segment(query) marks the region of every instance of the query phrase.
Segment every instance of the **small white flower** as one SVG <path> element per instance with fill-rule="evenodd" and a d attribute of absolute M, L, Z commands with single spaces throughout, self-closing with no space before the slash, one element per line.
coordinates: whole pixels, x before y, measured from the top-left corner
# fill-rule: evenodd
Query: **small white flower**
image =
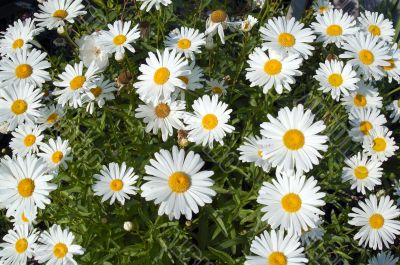
<path fill-rule="evenodd" d="M 38 153 L 38 147 L 41 143 L 44 137 L 42 134 L 44 127 L 41 126 L 21 125 L 12 133 L 13 137 L 10 143 L 10 146 L 12 150 L 14 155 L 26 156 L 27 154 Z"/>
<path fill-rule="evenodd" d="M 400 100 L 395 100 L 386 108 L 391 111 L 390 118 L 394 119 L 391 121 L 394 123 L 395 123 L 400 120 Z"/>
<path fill-rule="evenodd" d="M 68 167 L 67 162 L 68 161 L 72 159 L 69 155 L 71 151 L 71 147 L 69 147 L 69 145 L 68 140 L 64 140 L 64 141 L 59 137 L 58 136 L 55 142 L 54 139 L 49 139 L 48 144 L 42 143 L 40 146 L 40 151 L 41 151 L 38 155 L 38 156 L 43 158 L 47 163 L 48 167 L 52 170 L 57 168 L 62 165 L 65 169 Z"/>
<path fill-rule="evenodd" d="M 139 105 L 136 111 L 135 118 L 142 118 L 147 125 L 145 129 L 147 133 L 151 132 L 156 135 L 160 129 L 161 130 L 162 136 L 163 141 L 167 141 L 168 137 L 173 135 L 173 129 L 183 129 L 184 125 L 181 120 L 182 120 L 185 113 L 186 106 L 185 101 L 177 100 L 159 100 L 153 101 L 144 105 Z"/>
<path fill-rule="evenodd" d="M 138 189 L 134 185 L 136 184 L 138 177 L 135 173 L 133 167 L 128 167 L 124 161 L 121 166 L 116 163 L 111 163 L 107 166 L 103 165 L 102 169 L 99 174 L 95 174 L 94 177 L 97 181 L 92 187 L 96 196 L 102 196 L 102 203 L 110 199 L 110 205 L 114 203 L 117 199 L 123 206 L 126 199 L 130 199 L 130 196 L 135 195 Z"/>
<path fill-rule="evenodd" d="M 214 141 L 219 142 L 222 146 L 223 142 L 223 138 L 228 134 L 234 132 L 234 127 L 228 124 L 232 110 L 228 108 L 228 104 L 218 101 L 218 95 L 211 96 L 205 95 L 201 98 L 196 99 L 192 106 L 194 113 L 185 115 L 184 122 L 187 124 L 186 129 L 189 131 L 188 136 L 188 140 L 197 144 L 207 145 L 212 149 Z"/>
<path fill-rule="evenodd" d="M 239 152 L 240 150 L 240 155 L 239 160 L 243 162 L 248 162 L 252 163 L 254 162 L 256 166 L 261 167 L 265 172 L 269 172 L 271 167 L 271 165 L 269 161 L 263 158 L 263 150 L 268 149 L 268 147 L 260 142 L 261 138 L 256 136 L 256 137 L 252 136 L 251 137 L 247 137 L 246 136 L 245 141 L 238 149 Z"/>
<path fill-rule="evenodd" d="M 172 1 L 170 0 L 139 0 L 137 1 L 142 2 L 141 7 L 140 5 L 140 10 L 144 10 L 148 13 L 153 6 L 157 9 L 155 10 L 160 10 L 161 6 L 162 5 L 167 6 L 170 4 L 172 4 Z"/>
<path fill-rule="evenodd" d="M 382 126 L 372 130 L 368 136 L 364 137 L 363 146 L 364 152 L 368 155 L 372 157 L 372 159 L 376 159 L 380 161 L 386 161 L 390 157 L 394 155 L 396 150 L 400 149 L 396 144 L 392 136 L 392 132 L 386 127 Z"/>
<path fill-rule="evenodd" d="M 185 55 L 186 58 L 190 58 L 191 60 L 195 60 L 195 53 L 200 53 L 201 46 L 205 45 L 206 41 L 205 40 L 204 33 L 200 33 L 197 29 L 185 27 L 181 27 L 181 29 L 175 29 L 169 33 L 168 37 L 165 41 L 165 46 L 168 48 L 172 48 Z"/>
<path fill-rule="evenodd" d="M 224 35 L 224 31 L 228 26 L 228 22 L 229 22 L 227 13 L 225 11 L 221 10 L 216 10 L 211 13 L 207 19 L 206 24 L 206 28 L 205 35 L 210 37 L 211 39 L 217 32 L 219 36 L 222 44 L 225 44 Z"/>
<path fill-rule="evenodd" d="M 247 19 L 241 22 L 241 29 L 243 32 L 247 32 L 251 31 L 251 30 L 254 26 L 254 25 L 258 23 L 258 19 L 250 15 L 248 15 Z"/>
<path fill-rule="evenodd" d="M 91 63 L 94 62 L 99 71 L 103 71 L 107 67 L 109 63 L 109 58 L 110 54 L 106 51 L 104 47 L 97 42 L 99 37 L 97 33 L 93 33 L 95 34 L 83 36 L 82 38 L 77 41 L 79 48 L 79 57 L 83 62 L 86 67 L 90 67 Z"/>

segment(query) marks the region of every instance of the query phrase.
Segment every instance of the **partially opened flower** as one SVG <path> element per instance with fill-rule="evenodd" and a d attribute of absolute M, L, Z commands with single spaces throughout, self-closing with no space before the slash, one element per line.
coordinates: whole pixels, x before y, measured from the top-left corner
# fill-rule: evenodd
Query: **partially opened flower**
<path fill-rule="evenodd" d="M 170 0 L 139 0 L 138 1 L 143 3 L 140 5 L 140 9 L 145 11 L 147 12 L 151 11 L 149 10 L 154 7 L 156 10 L 160 10 L 160 9 L 162 5 L 167 6 L 173 2 Z"/>
<path fill-rule="evenodd" d="M 206 28 L 205 35 L 207 35 L 211 37 L 218 33 L 219 36 L 222 44 L 225 44 L 225 38 L 224 31 L 228 26 L 228 22 L 229 22 L 227 13 L 223 10 L 217 9 L 219 10 L 212 11 L 208 18 L 206 22 Z"/>

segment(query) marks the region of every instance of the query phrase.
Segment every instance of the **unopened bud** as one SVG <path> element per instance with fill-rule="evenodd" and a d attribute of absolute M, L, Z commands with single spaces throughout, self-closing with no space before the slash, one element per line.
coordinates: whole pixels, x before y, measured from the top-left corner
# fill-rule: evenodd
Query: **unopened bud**
<path fill-rule="evenodd" d="M 132 230 L 133 226 L 132 222 L 128 221 L 124 222 L 123 226 L 124 230 L 129 232 L 130 231 Z"/>

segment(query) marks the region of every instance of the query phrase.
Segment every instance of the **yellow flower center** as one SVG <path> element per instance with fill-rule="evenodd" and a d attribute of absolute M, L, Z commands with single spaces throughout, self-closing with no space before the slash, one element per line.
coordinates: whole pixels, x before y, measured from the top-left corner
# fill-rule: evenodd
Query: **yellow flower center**
<path fill-rule="evenodd" d="M 21 64 L 15 68 L 15 74 L 19 79 L 23 79 L 27 78 L 32 75 L 33 69 L 29 64 Z"/>
<path fill-rule="evenodd" d="M 280 45 L 286 47 L 290 47 L 294 46 L 294 45 L 296 41 L 295 37 L 292 34 L 288 33 L 281 33 L 278 37 L 278 41 Z"/>
<path fill-rule="evenodd" d="M 258 149 L 257 153 L 258 157 L 262 158 L 263 154 L 262 150 L 260 149 Z"/>
<path fill-rule="evenodd" d="M 57 113 L 53 113 L 49 115 L 47 119 L 47 123 L 51 124 L 55 123 L 59 116 Z"/>
<path fill-rule="evenodd" d="M 388 71 L 394 69 L 396 66 L 393 58 L 386 61 L 391 64 L 388 66 L 383 66 L 384 70 Z"/>
<path fill-rule="evenodd" d="M 36 141 L 36 136 L 32 134 L 27 135 L 24 139 L 24 141 L 23 141 L 25 146 L 28 147 L 32 146 Z"/>
<path fill-rule="evenodd" d="M 215 128 L 218 124 L 218 118 L 213 114 L 207 114 L 203 117 L 202 121 L 202 125 L 204 129 L 211 130 Z"/>
<path fill-rule="evenodd" d="M 168 68 L 164 67 L 160 67 L 162 68 L 157 69 L 155 73 L 153 78 L 155 83 L 158 85 L 163 85 L 168 81 L 170 76 L 170 72 Z"/>
<path fill-rule="evenodd" d="M 58 259 L 62 259 L 63 258 L 67 255 L 68 251 L 68 247 L 63 243 L 56 243 L 53 248 L 53 252 L 54 256 Z"/>
<path fill-rule="evenodd" d="M 319 12 L 322 13 L 328 10 L 328 7 L 323 6 L 319 8 Z"/>
<path fill-rule="evenodd" d="M 74 77 L 70 82 L 70 87 L 72 90 L 76 90 L 82 87 L 83 85 L 86 81 L 86 77 L 81 75 Z"/>
<path fill-rule="evenodd" d="M 328 26 L 326 30 L 326 34 L 329 36 L 333 37 L 342 35 L 342 27 L 339 25 L 334 24 L 329 26 Z"/>
<path fill-rule="evenodd" d="M 127 39 L 128 38 L 124 35 L 118 35 L 113 38 L 113 43 L 118 46 L 124 44 Z"/>
<path fill-rule="evenodd" d="M 64 19 L 68 16 L 68 12 L 65 10 L 57 10 L 53 13 L 53 17 L 60 18 L 60 19 Z"/>
<path fill-rule="evenodd" d="M 189 177 L 186 173 L 179 171 L 177 171 L 170 175 L 168 181 L 169 186 L 173 192 L 180 193 L 185 192 L 189 189 L 191 185 L 191 181 Z"/>
<path fill-rule="evenodd" d="M 158 118 L 163 119 L 167 117 L 170 113 L 170 108 L 167 104 L 163 103 L 159 103 L 155 108 L 155 113 Z"/>
<path fill-rule="evenodd" d="M 26 101 L 19 99 L 14 101 L 11 107 L 12 112 L 17 115 L 21 115 L 21 114 L 25 113 L 28 107 L 28 103 L 27 105 Z"/>
<path fill-rule="evenodd" d="M 222 94 L 223 91 L 221 87 L 215 86 L 211 88 L 212 93 L 217 94 Z"/>
<path fill-rule="evenodd" d="M 377 152 L 381 152 L 386 150 L 386 144 L 387 146 L 385 139 L 380 137 L 378 137 L 373 140 L 373 150 L 375 150 Z"/>
<path fill-rule="evenodd" d="M 297 150 L 303 147 L 305 143 L 305 139 L 304 134 L 300 131 L 296 129 L 290 129 L 284 134 L 283 139 L 284 144 L 288 149 L 293 150 Z"/>
<path fill-rule="evenodd" d="M 379 36 L 381 35 L 381 31 L 379 27 L 376 25 L 371 25 L 368 27 L 368 31 L 374 36 Z"/>
<path fill-rule="evenodd" d="M 25 198 L 30 197 L 33 193 L 35 189 L 35 184 L 33 180 L 29 178 L 26 178 L 19 181 L 18 186 L 17 188 L 20 195 Z"/>
<path fill-rule="evenodd" d="M 227 15 L 225 11 L 221 10 L 216 10 L 212 12 L 210 16 L 212 22 L 216 23 L 220 23 L 225 21 L 227 19 Z"/>
<path fill-rule="evenodd" d="M 296 212 L 301 208 L 302 202 L 300 196 L 294 193 L 287 193 L 281 200 L 281 204 L 283 208 L 286 212 L 292 213 Z"/>
<path fill-rule="evenodd" d="M 115 179 L 111 181 L 109 185 L 110 185 L 110 189 L 115 192 L 116 192 L 120 191 L 123 187 L 124 185 L 122 180 L 118 179 Z"/>
<path fill-rule="evenodd" d="M 360 51 L 358 55 L 359 55 L 359 59 L 361 62 L 362 63 L 366 65 L 371 65 L 374 61 L 374 55 L 371 51 L 364 49 Z"/>
<path fill-rule="evenodd" d="M 90 91 L 93 95 L 93 96 L 97 98 L 97 97 L 101 95 L 103 90 L 101 87 L 97 86 L 98 87 L 92 88 L 91 87 Z"/>
<path fill-rule="evenodd" d="M 22 213 L 21 218 L 22 221 L 26 223 L 30 222 L 29 221 L 29 219 L 24 215 L 26 214 Z"/>
<path fill-rule="evenodd" d="M 359 126 L 359 130 L 365 135 L 369 135 L 369 131 L 373 128 L 373 125 L 368 121 L 362 121 Z"/>
<path fill-rule="evenodd" d="M 269 59 L 264 65 L 264 72 L 269 75 L 276 75 L 280 73 L 282 69 L 282 63 L 279 61 L 275 59 Z"/>
<path fill-rule="evenodd" d="M 12 45 L 13 50 L 14 49 L 17 49 L 23 47 L 24 43 L 24 40 L 22 39 L 18 39 L 14 41 Z"/>
<path fill-rule="evenodd" d="M 26 238 L 22 238 L 18 240 L 17 240 L 15 244 L 15 249 L 18 254 L 22 254 L 23 253 L 27 250 L 28 246 L 28 242 Z"/>
<path fill-rule="evenodd" d="M 353 103 L 354 101 L 354 104 L 358 107 L 365 107 L 367 103 L 366 97 L 364 95 L 358 94 L 354 97 Z"/>
<path fill-rule="evenodd" d="M 191 41 L 188 39 L 184 38 L 182 39 L 181 39 L 177 42 L 177 46 L 181 49 L 187 49 L 191 47 Z"/>
<path fill-rule="evenodd" d="M 51 158 L 53 163 L 56 164 L 57 164 L 63 159 L 64 155 L 61 151 L 57 151 L 53 153 Z"/>
<path fill-rule="evenodd" d="M 382 215 L 377 213 L 372 215 L 371 216 L 369 219 L 369 223 L 371 227 L 371 228 L 375 229 L 379 229 L 383 226 L 385 221 Z"/>
<path fill-rule="evenodd" d="M 368 173 L 369 173 L 368 169 L 364 166 L 357 166 L 354 170 L 354 174 L 357 179 L 362 180 L 368 177 Z"/>
<path fill-rule="evenodd" d="M 328 78 L 328 81 L 330 85 L 337 88 L 338 87 L 342 85 L 343 83 L 343 79 L 341 75 L 342 74 L 333 73 L 335 74 L 331 74 Z"/>
<path fill-rule="evenodd" d="M 187 85 L 189 82 L 189 78 L 186 76 L 179 76 L 178 79 L 179 79 L 185 83 Z"/>
<path fill-rule="evenodd" d="M 287 265 L 287 260 L 286 256 L 281 252 L 277 251 L 271 253 L 268 258 L 268 264 L 271 265 Z"/>

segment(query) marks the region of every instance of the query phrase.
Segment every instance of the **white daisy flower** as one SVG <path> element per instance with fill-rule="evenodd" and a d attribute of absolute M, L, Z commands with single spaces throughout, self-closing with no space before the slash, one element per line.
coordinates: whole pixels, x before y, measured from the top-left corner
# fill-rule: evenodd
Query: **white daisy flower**
<path fill-rule="evenodd" d="M 105 70 L 109 63 L 110 54 L 106 51 L 104 46 L 99 44 L 98 37 L 99 39 L 99 33 L 94 33 L 91 35 L 86 35 L 77 41 L 79 48 L 79 57 L 83 62 L 86 67 L 90 67 L 91 63 L 94 62 L 96 67 L 101 71 Z"/>
<path fill-rule="evenodd" d="M 317 227 L 316 228 L 312 228 L 307 231 L 303 231 L 301 235 L 300 239 L 303 245 L 309 245 L 313 242 L 320 240 L 322 240 L 325 232 L 322 226 L 323 221 L 320 218 L 316 223 Z"/>
<path fill-rule="evenodd" d="M 400 82 L 400 51 L 398 48 L 397 43 L 394 43 L 390 50 L 389 49 L 389 54 L 391 58 L 387 61 L 391 64 L 388 66 L 384 66 L 383 69 L 386 74 L 387 74 L 389 82 L 391 83 L 393 79 L 398 83 Z"/>
<path fill-rule="evenodd" d="M 369 258 L 368 265 L 396 265 L 399 259 L 398 257 L 394 257 L 390 252 L 380 252 L 375 256 L 370 259 Z"/>
<path fill-rule="evenodd" d="M 385 19 L 384 15 L 377 12 L 371 12 L 366 10 L 366 11 L 361 13 L 358 19 L 360 23 L 361 29 L 365 31 L 366 33 L 383 40 L 384 41 L 391 43 L 395 34 L 395 31 L 393 27 L 393 23 L 389 19 Z"/>
<path fill-rule="evenodd" d="M 179 76 L 178 78 L 185 83 L 186 87 L 184 89 L 177 87 L 176 89 L 171 96 L 171 98 L 177 98 L 180 96 L 183 101 L 185 98 L 185 90 L 189 90 L 193 91 L 204 87 L 203 83 L 202 83 L 204 80 L 203 76 L 204 76 L 202 69 L 200 67 L 196 66 L 194 61 L 193 61 L 188 65 L 183 68 L 191 74 Z"/>
<path fill-rule="evenodd" d="M 265 25 L 260 28 L 261 36 L 262 40 L 264 41 L 262 47 L 264 50 L 268 49 L 276 51 L 287 52 L 293 54 L 300 54 L 300 56 L 306 59 L 312 55 L 312 51 L 315 48 L 309 44 L 314 41 L 316 37 L 313 32 L 310 28 L 304 28 L 304 24 L 297 21 L 292 17 L 289 21 L 284 17 L 274 17 L 269 19 Z"/>
<path fill-rule="evenodd" d="M 321 15 L 317 15 L 316 18 L 317 22 L 312 22 L 311 26 L 318 37 L 316 41 L 320 41 L 323 42 L 324 48 L 327 44 L 333 43 L 340 48 L 343 43 L 344 38 L 354 34 L 360 29 L 356 27 L 356 22 L 354 17 L 340 9 L 332 9 L 325 12 Z"/>
<path fill-rule="evenodd" d="M 264 149 L 268 149 L 264 144 L 260 143 L 261 138 L 257 136 L 256 137 L 252 136 L 250 137 L 246 137 L 244 143 L 237 149 L 240 153 L 240 155 L 239 160 L 243 162 L 255 163 L 255 165 L 262 168 L 265 172 L 269 172 L 271 167 L 271 165 L 269 161 L 263 158 L 263 151 Z"/>
<path fill-rule="evenodd" d="M 241 22 L 241 30 L 244 32 L 248 32 L 258 23 L 258 19 L 250 15 L 249 14 L 245 21 L 244 19 L 244 21 Z"/>
<path fill-rule="evenodd" d="M 349 118 L 350 124 L 352 128 L 349 133 L 353 141 L 358 142 L 363 142 L 364 136 L 369 135 L 372 129 L 376 129 L 384 125 L 387 121 L 384 115 L 380 111 L 379 109 L 373 108 L 367 109 L 355 109 L 350 112 Z"/>
<path fill-rule="evenodd" d="M 20 226 L 20 225 L 32 227 L 37 216 L 37 208 L 34 208 L 34 210 L 30 217 L 26 217 L 25 211 L 19 211 L 15 212 L 12 216 L 12 221 L 14 225 L 14 227 Z"/>
<path fill-rule="evenodd" d="M 214 141 L 216 141 L 223 145 L 223 138 L 228 134 L 234 132 L 234 127 L 227 124 L 230 118 L 231 109 L 228 109 L 228 104 L 218 101 L 218 95 L 211 96 L 205 95 L 201 98 L 196 99 L 192 106 L 194 112 L 193 114 L 187 113 L 184 118 L 184 121 L 187 125 L 185 129 L 189 131 L 188 136 L 188 140 L 197 144 L 207 145 L 212 149 Z"/>
<path fill-rule="evenodd" d="M 315 15 L 320 15 L 333 9 L 334 7 L 330 2 L 329 0 L 314 0 L 312 8 L 313 8 Z"/>
<path fill-rule="evenodd" d="M 30 18 L 28 18 L 23 21 L 19 19 L 12 24 L 8 27 L 5 33 L 0 41 L 0 53 L 6 56 L 11 53 L 15 53 L 18 49 L 28 49 L 32 47 L 31 43 L 34 37 L 40 33 L 41 29 L 36 27 L 34 21 Z"/>
<path fill-rule="evenodd" d="M 224 31 L 228 26 L 229 21 L 227 13 L 223 10 L 216 10 L 212 12 L 211 13 L 207 19 L 206 24 L 206 28 L 205 35 L 210 37 L 211 39 L 217 32 L 219 36 L 222 44 L 225 44 L 224 35 Z"/>
<path fill-rule="evenodd" d="M 95 174 L 94 177 L 97 181 L 92 187 L 94 194 L 98 196 L 102 196 L 101 202 L 104 202 L 110 199 L 110 205 L 114 203 L 117 199 L 123 206 L 125 202 L 125 199 L 129 200 L 131 195 L 135 195 L 138 189 L 134 185 L 136 184 L 138 177 L 135 173 L 133 167 L 128 167 L 124 161 L 121 166 L 116 163 L 111 163 L 107 166 L 103 165 L 102 169 L 99 174 Z"/>
<path fill-rule="evenodd" d="M 153 6 L 157 9 L 155 10 L 160 10 L 161 6 L 162 5 L 167 6 L 170 4 L 172 4 L 172 1 L 170 0 L 139 0 L 137 1 L 142 2 L 141 7 L 140 5 L 140 10 L 144 10 L 148 13 Z"/>
<path fill-rule="evenodd" d="M 271 122 L 265 122 L 261 124 L 261 135 L 266 138 L 262 140 L 268 147 L 269 152 L 263 154 L 264 158 L 268 159 L 274 167 L 280 166 L 285 170 L 291 170 L 295 169 L 300 172 L 304 171 L 307 172 L 319 163 L 319 159 L 323 157 L 319 152 L 325 152 L 328 147 L 325 143 L 328 141 L 328 137 L 320 134 L 325 128 L 323 121 L 314 122 L 315 115 L 309 110 L 304 111 L 303 105 L 298 105 L 291 110 L 287 107 L 279 110 L 277 118 L 272 117 L 269 113 L 267 117 Z"/>
<path fill-rule="evenodd" d="M 199 211 L 199 206 L 201 207 L 208 203 L 212 203 L 212 197 L 216 195 L 216 192 L 210 188 L 214 182 L 210 177 L 215 173 L 212 171 L 199 171 L 204 166 L 204 162 L 199 155 L 191 151 L 186 154 L 184 150 L 180 150 L 175 145 L 170 152 L 164 149 L 155 154 L 155 159 L 150 159 L 150 165 L 145 165 L 145 170 L 147 175 L 143 178 L 145 182 L 141 187 L 142 192 L 141 196 L 147 201 L 154 200 L 154 204 L 160 204 L 158 212 L 159 215 L 167 214 L 171 218 L 179 219 L 181 215 L 185 215 L 186 219 L 191 220 L 193 213 L 197 214 Z"/>
<path fill-rule="evenodd" d="M 178 77 L 190 75 L 190 71 L 185 68 L 188 64 L 187 60 L 174 50 L 165 49 L 162 54 L 158 49 L 156 55 L 150 51 L 148 56 L 146 59 L 146 64 L 141 64 L 139 68 L 141 74 L 138 78 L 139 81 L 134 84 L 134 87 L 137 88 L 137 92 L 142 100 L 146 102 L 162 98 L 168 99 L 177 87 L 184 89 L 186 89 L 186 83 Z"/>
<path fill-rule="evenodd" d="M 39 20 L 38 26 L 42 27 L 46 27 L 50 30 L 55 28 L 62 27 L 68 22 L 70 23 L 74 23 L 74 18 L 81 15 L 85 15 L 87 13 L 83 9 L 85 8 L 81 0 L 48 0 L 38 5 L 41 12 L 33 14 L 38 22 Z"/>
<path fill-rule="evenodd" d="M 206 90 L 207 92 L 211 92 L 214 96 L 215 95 L 221 96 L 226 95 L 228 86 L 226 85 L 224 80 L 219 81 L 219 80 L 210 78 L 209 82 L 207 79 L 206 83 L 207 85 Z"/>
<path fill-rule="evenodd" d="M 346 108 L 347 112 L 351 113 L 350 112 L 356 109 L 361 109 L 376 108 L 380 109 L 382 106 L 382 97 L 379 96 L 378 89 L 370 85 L 363 82 L 362 80 L 357 83 L 357 89 L 349 93 L 349 95 L 342 98 L 342 103 Z"/>
<path fill-rule="evenodd" d="M 391 118 L 393 123 L 395 123 L 400 120 L 400 100 L 394 100 L 387 108 L 390 112 L 391 110 L 390 118 Z"/>
<path fill-rule="evenodd" d="M 31 85 L 41 87 L 46 81 L 50 80 L 50 76 L 46 69 L 51 67 L 50 63 L 46 59 L 47 54 L 33 48 L 31 51 L 24 49 L 20 49 L 13 53 L 8 54 L 8 57 L 4 57 L 0 62 L 0 82 L 2 82 L 2 87 L 8 87 L 12 85 L 20 86 Z"/>
<path fill-rule="evenodd" d="M 272 229 L 278 228 L 287 230 L 289 234 L 293 233 L 300 236 L 303 228 L 306 232 L 309 228 L 316 228 L 319 217 L 325 213 L 318 208 L 326 204 L 322 199 L 326 194 L 320 191 L 317 181 L 312 177 L 306 179 L 305 175 L 296 174 L 292 171 L 283 171 L 277 174 L 276 179 L 273 179 L 271 183 L 264 182 L 259 192 L 257 202 L 265 206 L 260 210 L 265 213 L 262 217 L 261 221 L 266 221 L 270 224 Z"/>
<path fill-rule="evenodd" d="M 60 137 L 57 137 L 56 141 L 53 139 L 49 139 L 48 144 L 42 143 L 40 146 L 40 150 L 41 152 L 37 156 L 42 157 L 47 164 L 50 169 L 55 169 L 61 166 L 65 168 L 65 170 L 68 166 L 66 162 L 71 160 L 72 159 L 69 155 L 71 151 L 71 147 L 69 147 L 68 139 L 63 141 Z"/>
<path fill-rule="evenodd" d="M 112 25 L 108 24 L 109 31 L 102 31 L 100 35 L 97 40 L 98 44 L 104 47 L 105 50 L 110 53 L 124 54 L 126 48 L 133 53 L 135 52 L 133 45 L 140 36 L 140 33 L 138 29 L 139 23 L 131 29 L 131 21 L 124 22 L 120 20 L 116 20 Z"/>
<path fill-rule="evenodd" d="M 28 154 L 37 153 L 38 151 L 38 147 L 41 143 L 44 137 L 42 133 L 44 129 L 42 126 L 20 125 L 16 129 L 12 134 L 13 138 L 11 139 L 10 146 L 12 150 L 14 155 L 25 156 Z"/>
<path fill-rule="evenodd" d="M 388 61 L 391 58 L 389 54 L 389 50 L 385 43 L 381 41 L 377 38 L 366 34 L 362 32 L 358 32 L 352 35 L 345 38 L 345 42 L 342 47 L 346 51 L 338 56 L 341 58 L 345 58 L 350 59 L 349 62 L 355 67 L 359 74 L 367 79 L 379 80 L 386 75 L 382 67 L 391 65 Z"/>
<path fill-rule="evenodd" d="M 264 264 L 273 265 L 304 265 L 308 263 L 308 259 L 305 257 L 304 250 L 299 241 L 299 239 L 296 235 L 286 234 L 281 230 L 279 231 L 271 230 L 271 232 L 264 231 L 264 233 L 259 236 L 256 236 L 254 240 L 252 241 L 250 251 L 256 255 L 252 256 L 246 256 L 245 265 L 266 265 Z"/>
<path fill-rule="evenodd" d="M 349 181 L 351 184 L 351 189 L 355 189 L 363 194 L 366 194 L 366 189 L 372 191 L 376 185 L 381 185 L 382 169 L 382 163 L 375 159 L 370 159 L 366 154 L 359 153 L 350 158 L 345 160 L 346 165 L 343 169 L 342 176 L 342 181 L 345 182 Z"/>
<path fill-rule="evenodd" d="M 19 225 L 13 229 L 8 231 L 8 232 L 3 238 L 4 242 L 0 244 L 1 249 L 0 252 L 1 261 L 5 264 L 13 264 L 17 265 L 22 264 L 28 264 L 28 259 L 31 259 L 34 255 L 34 250 L 38 236 L 38 232 L 25 225 Z"/>
<path fill-rule="evenodd" d="M 278 94 L 282 94 L 284 88 L 289 91 L 291 91 L 291 85 L 296 84 L 295 76 L 302 75 L 301 71 L 298 70 L 303 60 L 295 54 L 291 54 L 287 55 L 283 53 L 275 52 L 270 50 L 267 55 L 261 48 L 257 48 L 249 55 L 249 59 L 247 62 L 250 68 L 246 68 L 246 79 L 251 82 L 250 87 L 258 86 L 263 87 L 263 93 L 266 94 L 273 86 Z"/>
<path fill-rule="evenodd" d="M 195 53 L 200 53 L 201 46 L 205 45 L 205 37 L 204 33 L 200 33 L 197 29 L 185 27 L 181 27 L 180 31 L 178 28 L 177 28 L 170 32 L 165 41 L 165 46 L 168 48 L 176 49 L 179 53 L 184 54 L 186 58 L 190 58 L 191 60 L 195 60 Z"/>
<path fill-rule="evenodd" d="M 15 214 L 24 212 L 28 219 L 32 217 L 37 207 L 43 210 L 49 202 L 50 204 L 49 193 L 58 187 L 54 184 L 49 183 L 55 176 L 48 174 L 46 165 L 42 160 L 28 154 L 25 158 L 18 156 L 12 159 L 8 157 L 1 161 L 0 170 L 0 181 L 2 184 L 0 187 L 0 201 L 7 209 L 7 216 L 11 216 Z"/>
<path fill-rule="evenodd" d="M 95 108 L 96 102 L 99 108 L 101 108 L 104 106 L 105 102 L 111 100 L 115 99 L 114 93 L 117 89 L 116 87 L 116 83 L 112 81 L 104 79 L 104 75 L 101 75 L 100 78 L 95 80 L 94 83 L 93 87 L 92 87 L 83 95 L 82 100 L 83 104 L 87 104 L 86 109 L 88 113 L 93 114 Z"/>
<path fill-rule="evenodd" d="M 382 251 L 383 245 L 388 248 L 389 244 L 393 244 L 394 240 L 400 233 L 400 221 L 395 220 L 400 214 L 400 210 L 394 205 L 394 201 L 388 196 L 384 196 L 379 199 L 379 202 L 375 195 L 370 195 L 368 199 L 359 202 L 359 207 L 353 207 L 351 213 L 349 213 L 349 224 L 361 227 L 359 232 L 354 237 L 354 239 L 359 241 L 359 245 L 364 247 L 367 246 L 373 249 L 378 249 Z"/>
<path fill-rule="evenodd" d="M 82 94 L 90 89 L 94 84 L 95 78 L 97 77 L 96 74 L 98 70 L 93 61 L 84 74 L 84 66 L 82 60 L 79 64 L 75 63 L 73 66 L 69 64 L 66 67 L 64 72 L 58 76 L 60 80 L 53 82 L 55 86 L 60 88 L 52 93 L 57 97 L 58 104 L 59 104 L 63 107 L 67 104 L 72 107 L 77 108 L 82 106 Z"/>
<path fill-rule="evenodd" d="M 37 246 L 34 251 L 35 255 L 35 259 L 40 263 L 63 265 L 76 265 L 78 264 L 73 258 L 74 255 L 81 255 L 84 253 L 84 249 L 81 246 L 74 244 L 75 237 L 72 232 L 67 229 L 62 230 L 61 226 L 55 224 L 47 231 L 42 232 L 38 240 Z"/>
<path fill-rule="evenodd" d="M 357 73 L 353 70 L 351 65 L 347 63 L 344 65 L 343 61 L 331 60 L 326 60 L 325 63 L 319 63 L 320 68 L 316 70 L 316 75 L 313 77 L 319 82 L 320 86 L 319 90 L 325 93 L 331 93 L 332 98 L 337 101 L 339 101 L 341 94 L 348 96 L 350 91 L 354 91 L 357 87 L 356 83 L 360 80 L 357 77 Z"/>
<path fill-rule="evenodd" d="M 144 105 L 139 105 L 135 112 L 136 112 L 135 117 L 143 120 L 147 124 L 145 130 L 147 133 L 151 132 L 156 135 L 161 129 L 162 137 L 164 143 L 168 138 L 168 137 L 173 135 L 173 130 L 174 128 L 178 130 L 184 128 L 184 125 L 181 120 L 183 119 L 185 112 L 186 105 L 185 101 L 168 99 L 169 100 L 159 100 L 153 101 Z"/>
<path fill-rule="evenodd" d="M 40 115 L 37 119 L 37 123 L 48 128 L 52 127 L 52 126 L 60 120 L 64 115 L 64 110 L 61 105 L 49 105 L 44 107 L 39 110 L 40 114 Z"/>
<path fill-rule="evenodd" d="M 43 94 L 40 89 L 34 89 L 34 86 L 26 84 L 25 86 L 17 86 L 13 85 L 8 88 L 10 89 L 0 89 L 0 122 L 8 122 L 8 130 L 11 131 L 15 129 L 19 125 L 24 123 L 28 125 L 33 125 L 37 117 L 40 115 L 38 110 L 42 105 L 40 102 L 43 96 Z"/>
<path fill-rule="evenodd" d="M 380 161 L 386 161 L 390 157 L 394 155 L 396 150 L 399 148 L 396 144 L 393 137 L 391 137 L 392 133 L 387 127 L 382 126 L 372 130 L 368 136 L 364 137 L 363 146 L 364 151 L 368 155 L 372 157 L 372 159 L 376 159 Z"/>

